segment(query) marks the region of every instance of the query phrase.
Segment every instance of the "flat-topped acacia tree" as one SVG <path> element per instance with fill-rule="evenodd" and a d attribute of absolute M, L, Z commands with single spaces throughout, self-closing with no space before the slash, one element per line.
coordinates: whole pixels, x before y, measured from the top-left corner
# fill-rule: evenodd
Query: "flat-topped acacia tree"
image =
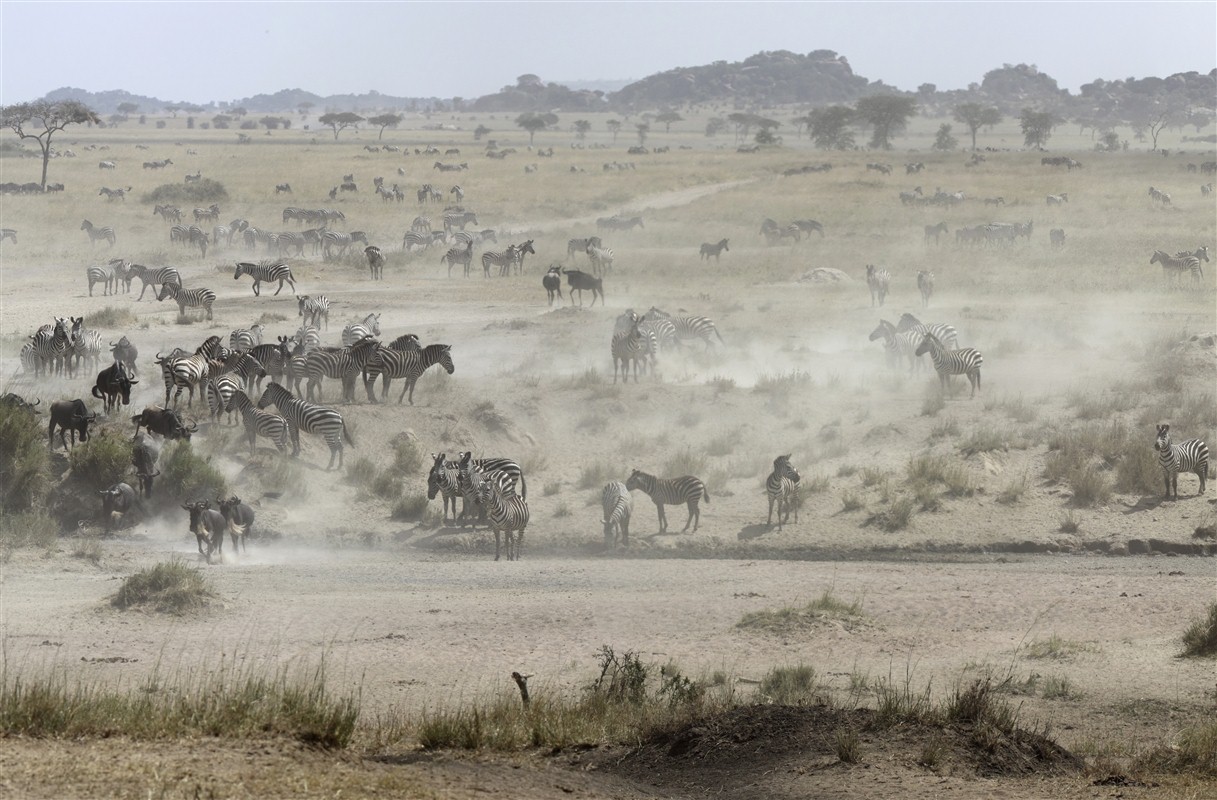
<path fill-rule="evenodd" d="M 11 129 L 22 139 L 33 139 L 38 142 L 42 152 L 42 172 L 41 185 L 45 191 L 53 135 L 71 124 L 100 124 L 101 120 L 95 112 L 83 103 L 69 100 L 60 102 L 38 101 L 4 106 L 0 111 L 0 124 Z"/>
<path fill-rule="evenodd" d="M 352 127 L 365 120 L 365 118 L 353 112 L 338 112 L 336 113 L 328 113 L 319 117 L 318 120 L 321 124 L 331 127 L 334 132 L 334 137 L 336 141 L 340 132 L 347 127 Z"/>

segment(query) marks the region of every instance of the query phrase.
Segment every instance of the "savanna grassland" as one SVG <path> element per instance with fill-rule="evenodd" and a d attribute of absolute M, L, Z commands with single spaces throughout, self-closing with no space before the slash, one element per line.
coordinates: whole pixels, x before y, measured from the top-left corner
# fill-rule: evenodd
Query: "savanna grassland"
<path fill-rule="evenodd" d="M 0 244 L 0 389 L 44 401 L 89 396 L 94 371 L 42 379 L 20 374 L 19 348 L 38 327 L 58 316 L 81 316 L 109 342 L 126 333 L 141 352 L 131 407 L 101 419 L 89 445 L 41 456 L 46 429 L 24 442 L 34 499 L 3 523 L 3 695 L 0 699 L 0 780 L 11 797 L 299 797 L 310 796 L 702 797 L 712 788 L 734 797 L 1089 797 L 1111 775 L 1130 797 L 1206 797 L 1217 774 L 1212 655 L 1202 655 L 1214 588 L 1214 491 L 1181 474 L 1179 500 L 1166 501 L 1153 447 L 1156 423 L 1217 446 L 1217 265 L 1203 263 L 1203 279 L 1167 280 L 1150 255 L 1217 245 L 1214 201 L 1188 167 L 1214 158 L 1170 131 L 1158 142 L 1172 153 L 1094 153 L 1091 139 L 1062 126 L 1049 144 L 1084 163 L 1078 171 L 1042 165 L 1009 121 L 979 136 L 985 161 L 930 150 L 938 120 L 918 119 L 893 152 L 821 152 L 783 128 L 784 146 L 744 154 L 692 112 L 668 134 L 654 126 L 640 155 L 628 123 L 614 144 L 599 114 L 585 141 L 564 130 L 529 136 L 501 114 L 443 119 L 463 131 L 426 131 L 417 117 L 386 131 L 279 130 L 237 145 L 234 131 L 187 130 L 183 120 L 61 133 L 48 180 L 65 184 L 63 193 L 0 198 L 1 223 L 18 237 Z M 283 207 L 335 208 L 387 256 L 384 282 L 372 282 L 360 245 L 342 259 L 288 258 L 301 294 L 326 294 L 334 304 L 322 343 L 337 344 L 343 324 L 379 312 L 383 342 L 405 333 L 452 346 L 455 374 L 428 371 L 409 405 L 368 403 L 341 404 L 336 380 L 321 387 L 353 431 L 343 469 L 325 472 L 326 444 L 305 433 L 300 459 L 283 459 L 263 440 L 252 459 L 240 427 L 209 420 L 197 397 L 186 415 L 201 422 L 190 447 L 166 448 L 158 499 L 107 538 L 92 490 L 134 476 L 123 458 L 134 412 L 165 397 L 153 355 L 262 322 L 269 342 L 298 328 L 296 297 L 232 278 L 234 262 L 275 256 L 214 244 L 203 257 L 170 241 L 151 194 L 196 172 L 227 196 L 176 202 L 280 232 Z M 425 491 L 431 452 L 514 457 L 526 473 L 531 520 L 519 562 L 494 562 L 491 532 L 448 525 Z M 419 213 L 439 224 L 440 208 L 415 202 L 420 185 L 462 186 L 465 205 L 506 244 L 535 240 L 521 276 L 463 278 L 438 263 L 446 247 L 402 253 L 402 237 Z M 870 332 L 904 313 L 957 328 L 960 346 L 982 351 L 982 388 L 973 399 L 961 377 L 942 394 L 932 368 L 892 367 Z M 651 308 L 713 318 L 724 342 L 662 352 L 655 374 L 615 382 L 609 344 L 617 315 Z M 680 535 L 685 509 L 669 506 L 670 534 L 659 535 L 653 503 L 636 491 L 629 546 L 605 547 L 599 490 L 636 469 L 705 480 L 700 530 Z M 175 304 L 86 290 L 85 268 L 113 257 L 181 270 L 184 284 L 216 292 L 214 321 L 180 318 Z M 258 512 L 249 552 L 198 565 L 182 504 L 204 491 L 241 495 Z M 547 305 L 540 277 L 551 264 L 591 270 L 566 241 L 598 234 L 615 255 L 602 306 Z M 788 453 L 802 475 L 798 520 L 769 526 L 763 484 L 775 456 Z M 1031 235 L 1005 247 L 957 245 L 955 230 L 990 222 L 1032 223 Z M 817 219 L 825 233 L 771 247 L 759 232 L 763 220 Z M 185 582 L 119 609 L 111 599 L 136 578 Z M 886 305 L 874 307 L 864 276 L 869 263 L 892 273 Z M 0 181 L 36 180 L 38 160 L 3 157 Z M 916 186 L 965 196 L 953 206 L 902 204 Z M 492 160 L 470 132 L 481 123 L 511 156 Z M 80 223 L 114 226 L 118 243 L 91 245 Z M 597 230 L 597 217 L 642 216 L 633 231 Z M 523 711 L 511 671 L 531 675 L 532 706 Z M 406 193 L 400 205 L 373 193 L 376 176 Z M 917 271 L 933 271 L 936 291 L 922 309 Z M 1190 625 L 1200 625 L 1198 655 L 1179 657 Z M 699 258 L 699 245 L 729 239 L 718 261 Z M 97 195 L 100 187 L 131 188 L 124 202 Z M 1169 208 L 1150 200 L 1150 185 L 1172 194 Z M 351 173 L 359 191 L 327 195 Z M 923 232 L 942 221 L 949 231 L 935 244 Z M 469 164 L 459 173 L 434 170 L 434 162 Z M 782 174 L 829 161 L 829 172 Z"/>

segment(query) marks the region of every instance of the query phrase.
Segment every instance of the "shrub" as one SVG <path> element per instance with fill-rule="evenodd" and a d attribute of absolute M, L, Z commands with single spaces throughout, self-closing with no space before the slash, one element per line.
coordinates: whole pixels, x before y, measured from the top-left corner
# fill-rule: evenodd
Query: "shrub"
<path fill-rule="evenodd" d="M 999 494 L 997 498 L 998 502 L 1005 504 L 1014 504 L 1020 502 L 1028 487 L 1028 482 L 1026 474 L 1010 482 Z"/>
<path fill-rule="evenodd" d="M 850 512 L 865 508 L 865 503 L 853 491 L 847 490 L 841 494 L 843 507 L 843 511 Z"/>
<path fill-rule="evenodd" d="M 589 692 L 614 700 L 640 704 L 645 699 L 648 668 L 641 661 L 637 653 L 633 651 L 626 651 L 619 655 L 609 645 L 602 645 L 595 656 L 601 672 L 589 688 Z"/>
<path fill-rule="evenodd" d="M 577 484 L 578 489 L 601 488 L 607 481 L 615 479 L 622 471 L 607 462 L 599 461 L 581 468 Z"/>
<path fill-rule="evenodd" d="M 90 329 L 103 328 L 123 328 L 133 326 L 137 321 L 136 315 L 128 309 L 108 306 L 101 310 L 85 316 L 84 321 L 85 326 Z"/>
<path fill-rule="evenodd" d="M 6 559 L 13 549 L 21 547 L 33 547 L 50 548 L 55 545 L 58 533 L 58 525 L 55 520 L 43 511 L 33 511 L 0 513 L 0 554 Z"/>
<path fill-rule="evenodd" d="M 914 512 L 915 500 L 907 497 L 903 497 L 891 503 L 888 509 L 877 513 L 872 516 L 868 523 L 878 523 L 886 532 L 896 532 L 907 527 Z"/>
<path fill-rule="evenodd" d="M 1069 510 L 1062 519 L 1059 526 L 1059 531 L 1063 533 L 1070 534 L 1076 533 L 1080 528 L 1080 523 Z"/>
<path fill-rule="evenodd" d="M 860 739 L 856 731 L 852 727 L 834 732 L 834 749 L 840 761 L 849 764 L 858 763 L 861 759 Z"/>
<path fill-rule="evenodd" d="M 392 502 L 400 498 L 402 493 L 402 487 L 401 480 L 393 470 L 385 470 L 378 473 L 367 487 L 372 494 L 384 500 Z"/>
<path fill-rule="evenodd" d="M 52 484 L 49 455 L 43 437 L 43 429 L 36 417 L 20 409 L 0 404 L 0 509 L 9 514 L 23 512 L 43 506 Z"/>
<path fill-rule="evenodd" d="M 663 467 L 663 474 L 659 477 L 676 477 L 688 475 L 698 476 L 704 473 L 708 464 L 708 458 L 703 454 L 694 452 L 689 448 L 685 448 L 666 460 Z"/>
<path fill-rule="evenodd" d="M 377 478 L 378 471 L 375 465 L 369 458 L 361 456 L 354 461 L 347 469 L 345 479 L 347 483 L 358 486 L 368 486 Z"/>
<path fill-rule="evenodd" d="M 408 493 L 400 497 L 392 511 L 391 517 L 395 520 L 415 522 L 423 520 L 426 513 L 428 503 L 426 493 Z"/>
<path fill-rule="evenodd" d="M 1217 656 L 1217 603 L 1213 603 L 1209 606 L 1207 619 L 1198 620 L 1192 623 L 1183 634 L 1184 656 Z"/>
<path fill-rule="evenodd" d="M 141 196 L 141 202 L 148 204 L 200 204 L 221 203 L 229 200 L 229 196 L 222 183 L 208 178 L 189 183 L 164 184 Z"/>
<path fill-rule="evenodd" d="M 159 612 L 177 614 L 206 606 L 216 596 L 199 570 L 186 566 L 182 561 L 174 559 L 140 571 L 125 579 L 117 592 L 110 600 L 114 607 L 124 610 L 136 607 L 147 607 Z"/>
<path fill-rule="evenodd" d="M 132 456 L 131 444 L 129 440 L 108 430 L 103 429 L 94 431 L 89 441 L 79 445 L 71 451 L 69 459 L 73 478 L 81 482 L 92 491 L 98 491 L 125 480 L 130 468 Z"/>
<path fill-rule="evenodd" d="M 225 477 L 211 463 L 210 458 L 203 458 L 195 454 L 189 440 L 179 440 L 167 444 L 161 455 L 161 474 L 158 480 L 157 498 L 168 498 L 173 502 L 188 499 L 212 499 L 229 495 Z"/>
<path fill-rule="evenodd" d="M 425 456 L 414 439 L 405 435 L 398 435 L 392 442 L 392 448 L 394 452 L 394 461 L 390 469 L 399 476 L 406 476 L 416 474 L 423 468 Z"/>
<path fill-rule="evenodd" d="M 811 701 L 816 687 L 816 674 L 814 668 L 803 664 L 792 667 L 776 667 L 769 670 L 762 679 L 758 689 L 759 694 L 771 703 L 782 705 L 799 705 Z"/>

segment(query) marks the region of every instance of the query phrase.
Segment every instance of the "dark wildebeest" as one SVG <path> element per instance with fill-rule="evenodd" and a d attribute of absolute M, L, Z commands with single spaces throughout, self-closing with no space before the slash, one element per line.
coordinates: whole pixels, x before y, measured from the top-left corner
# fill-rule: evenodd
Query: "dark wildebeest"
<path fill-rule="evenodd" d="M 223 535 L 227 524 L 222 514 L 210 508 L 209 501 L 204 500 L 191 503 L 182 503 L 181 507 L 189 512 L 190 517 L 189 530 L 196 535 L 200 555 L 205 557 L 210 565 L 212 552 L 218 553 L 222 562 L 222 555 Z M 207 546 L 207 550 L 202 549 L 205 542 Z"/>
<path fill-rule="evenodd" d="M 92 397 L 104 400 L 104 410 L 107 414 L 116 409 L 120 401 L 122 405 L 129 405 L 131 387 L 139 381 L 132 380 L 123 363 L 118 361 L 98 374 L 95 385 L 92 390 Z"/>
<path fill-rule="evenodd" d="M 604 299 L 602 284 L 602 279 L 578 270 L 567 270 L 559 268 L 567 278 L 570 289 L 570 294 L 573 295 L 575 291 L 579 291 L 579 305 L 582 306 L 582 290 L 592 290 L 593 298 L 591 305 L 593 308 L 598 295 L 603 305 Z"/>
<path fill-rule="evenodd" d="M 7 393 L 0 397 L 0 405 L 4 406 L 8 406 L 24 410 L 32 416 L 42 413 L 35 408 L 41 402 L 38 400 L 32 404 L 19 395 L 12 393 Z"/>
<path fill-rule="evenodd" d="M 88 426 L 90 422 L 96 419 L 96 413 L 89 413 L 82 399 L 57 401 L 52 403 L 50 409 L 50 420 L 48 428 L 48 447 L 53 450 L 53 436 L 57 425 L 60 429 L 60 437 L 66 451 L 68 448 L 64 433 L 71 431 L 72 447 L 76 442 L 76 435 L 79 431 L 81 442 L 86 442 L 88 438 Z"/>
<path fill-rule="evenodd" d="M 561 265 L 551 265 L 542 279 L 542 283 L 548 294 L 548 304 L 552 307 L 556 295 L 560 299 L 564 299 L 561 290 Z"/>
<path fill-rule="evenodd" d="M 249 506 L 243 503 L 239 497 L 233 496 L 226 500 L 220 499 L 216 500 L 221 512 L 227 523 L 228 530 L 230 534 L 234 553 L 238 552 L 238 543 L 240 543 L 240 551 L 247 552 L 246 539 L 250 534 L 255 516 L 253 509 Z"/>
<path fill-rule="evenodd" d="M 137 437 L 141 426 L 145 427 L 149 432 L 156 433 L 167 439 L 190 439 L 192 433 L 197 431 L 197 423 L 188 428 L 184 424 L 181 417 L 176 411 L 153 406 L 148 406 L 141 413 L 133 416 L 132 420 L 136 426 L 135 434 Z"/>
<path fill-rule="evenodd" d="M 138 355 L 138 351 L 125 335 L 116 343 L 111 343 L 111 350 L 114 361 L 122 363 L 126 369 L 129 375 L 133 377 L 137 375 L 136 363 Z"/>
<path fill-rule="evenodd" d="M 128 484 L 121 482 L 99 492 L 103 501 L 103 512 L 106 532 L 109 533 L 115 520 L 114 514 L 117 514 L 120 524 L 123 517 L 136 505 L 136 493 Z"/>
<path fill-rule="evenodd" d="M 132 450 L 132 463 L 136 469 L 139 480 L 141 496 L 148 498 L 152 497 L 153 479 L 161 474 L 156 468 L 159 454 L 152 440 L 142 435 L 137 434 Z"/>

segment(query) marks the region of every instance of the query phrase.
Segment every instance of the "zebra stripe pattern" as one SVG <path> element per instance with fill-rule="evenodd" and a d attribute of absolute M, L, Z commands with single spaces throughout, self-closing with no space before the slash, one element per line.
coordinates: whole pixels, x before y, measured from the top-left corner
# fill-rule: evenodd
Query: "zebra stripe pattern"
<path fill-rule="evenodd" d="M 200 308 L 204 310 L 207 320 L 213 320 L 212 306 L 215 302 L 216 296 L 214 292 L 206 288 L 185 289 L 175 283 L 164 283 L 156 299 L 162 301 L 167 298 L 175 299 L 179 306 L 179 314 L 184 316 L 187 308 Z"/>
<path fill-rule="evenodd" d="M 604 486 L 601 497 L 603 514 L 604 538 L 605 546 L 611 548 L 616 546 L 618 540 L 627 548 L 629 544 L 629 525 L 633 508 L 632 497 L 625 484 L 619 481 L 611 481 Z"/>
<path fill-rule="evenodd" d="M 587 253 L 588 246 L 602 247 L 601 237 L 597 236 L 583 238 L 573 238 L 568 241 L 568 258 L 572 257 L 577 253 Z"/>
<path fill-rule="evenodd" d="M 338 248 L 337 257 L 341 258 L 346 255 L 346 251 L 354 242 L 358 241 L 367 246 L 366 234 L 360 231 L 355 231 L 348 233 L 325 230 L 320 234 L 322 253 L 324 260 L 330 260 L 335 257 L 334 249 Z"/>
<path fill-rule="evenodd" d="M 413 405 L 413 392 L 418 379 L 428 369 L 437 364 L 441 365 L 449 375 L 455 373 L 449 345 L 443 344 L 432 344 L 421 350 L 403 350 L 382 347 L 373 355 L 366 368 L 366 388 L 369 402 L 375 402 L 374 387 L 377 377 L 384 375 L 381 397 L 382 402 L 386 398 L 391 379 L 404 379 L 404 385 L 399 400 L 400 405 L 408 392 L 410 405 Z"/>
<path fill-rule="evenodd" d="M 273 442 L 281 455 L 285 454 L 289 439 L 289 425 L 283 416 L 258 409 L 244 391 L 238 389 L 231 394 L 229 407 L 241 414 L 245 430 L 249 443 L 251 457 L 255 455 L 255 438 L 260 436 Z"/>
<path fill-rule="evenodd" d="M 473 471 L 477 470 L 484 473 L 495 472 L 501 473 L 506 476 L 505 485 L 513 490 L 516 483 L 520 484 L 520 494 L 525 500 L 527 496 L 526 483 L 522 468 L 516 461 L 508 458 L 493 458 L 473 459 L 471 452 L 462 452 L 458 463 L 459 471 L 458 477 L 460 488 L 466 499 L 470 499 L 476 486 L 473 481 Z"/>
<path fill-rule="evenodd" d="M 516 245 L 510 245 L 503 251 L 487 251 L 482 254 L 481 260 L 484 271 L 484 277 L 489 278 L 492 265 L 500 268 L 500 274 L 503 274 L 515 260 L 516 256 L 515 249 Z"/>
<path fill-rule="evenodd" d="M 919 356 L 927 352 L 931 354 L 935 369 L 939 377 L 941 391 L 945 393 L 948 378 L 952 375 L 963 374 L 967 376 L 971 385 L 971 397 L 974 397 L 981 384 L 980 368 L 983 363 L 982 354 L 974 348 L 947 350 L 938 338 L 931 333 L 925 333 L 922 343 L 914 353 Z"/>
<path fill-rule="evenodd" d="M 368 314 L 362 321 L 346 325 L 342 333 L 342 343 L 344 347 L 349 346 L 367 337 L 380 335 L 379 313 Z"/>
<path fill-rule="evenodd" d="M 383 280 L 383 270 L 385 263 L 385 259 L 380 249 L 375 246 L 369 246 L 364 249 L 365 256 L 368 262 L 371 278 L 373 280 Z"/>
<path fill-rule="evenodd" d="M 797 470 L 790 464 L 790 454 L 778 456 L 773 463 L 773 471 L 766 479 L 766 494 L 768 499 L 769 511 L 766 525 L 772 525 L 772 518 L 775 502 L 778 508 L 778 526 L 780 531 L 793 509 L 796 523 L 798 519 L 798 496 L 801 477 Z"/>
<path fill-rule="evenodd" d="M 286 373 L 287 363 L 290 358 L 290 351 L 287 345 L 288 338 L 281 336 L 277 344 L 260 344 L 250 349 L 249 354 L 261 364 L 265 372 L 274 380 L 281 380 Z M 257 388 L 259 389 L 264 376 L 257 379 Z"/>
<path fill-rule="evenodd" d="M 724 342 L 713 320 L 707 317 L 674 317 L 653 306 L 642 319 L 646 321 L 658 322 L 659 319 L 666 319 L 672 326 L 672 343 L 679 345 L 682 340 L 702 339 L 708 348 L 712 346 L 711 333 L 717 338 L 719 342 Z M 661 342 L 665 338 L 661 334 Z"/>
<path fill-rule="evenodd" d="M 643 372 L 650 350 L 635 321 L 629 331 L 620 331 L 613 333 L 610 348 L 614 366 L 614 383 L 616 383 L 619 369 L 623 383 L 628 383 L 631 363 L 632 363 L 635 382 L 638 383 L 639 362 L 643 364 Z"/>
<path fill-rule="evenodd" d="M 681 533 L 686 532 L 692 522 L 694 533 L 698 528 L 700 518 L 699 501 L 703 499 L 708 505 L 710 497 L 704 484 L 698 477 L 686 476 L 670 479 L 662 479 L 638 470 L 633 470 L 625 484 L 627 490 L 639 489 L 649 496 L 656 505 L 659 523 L 659 533 L 666 533 L 668 525 L 664 505 L 687 504 L 689 516 Z"/>
<path fill-rule="evenodd" d="M 104 288 L 103 291 L 103 296 L 108 296 L 111 292 L 111 285 L 114 284 L 114 292 L 117 293 L 117 280 L 113 268 L 106 266 L 93 265 L 88 267 L 86 271 L 86 275 L 89 285 L 88 289 L 90 298 L 93 296 L 93 288 L 96 283 L 102 283 Z"/>
<path fill-rule="evenodd" d="M 612 268 L 614 257 L 614 253 L 612 249 L 606 248 L 600 248 L 589 244 L 586 249 L 593 268 L 593 274 L 599 276 L 603 274 L 607 274 Z"/>
<path fill-rule="evenodd" d="M 325 470 L 332 469 L 336 457 L 340 469 L 343 465 L 343 442 L 355 446 L 341 414 L 334 409 L 306 402 L 295 397 L 284 387 L 272 381 L 264 391 L 257 405 L 260 410 L 273 404 L 288 423 L 293 445 L 293 456 L 300 454 L 299 435 L 300 431 L 322 435 L 330 449 L 330 459 Z"/>
<path fill-rule="evenodd" d="M 449 521 L 448 510 L 451 504 L 452 520 L 457 518 L 456 500 L 461 494 L 459 486 L 459 462 L 445 460 L 446 453 L 432 454 L 434 461 L 428 476 L 428 500 L 433 500 L 437 494 L 441 494 L 443 503 L 443 522 Z"/>
<path fill-rule="evenodd" d="M 529 512 L 526 500 L 505 488 L 494 479 L 502 474 L 490 472 L 476 489 L 476 499 L 486 510 L 489 523 L 495 532 L 496 548 L 495 561 L 500 559 L 500 536 L 505 533 L 506 543 L 506 556 L 508 561 L 518 560 L 521 554 L 525 529 L 529 521 Z"/>
<path fill-rule="evenodd" d="M 320 384 L 323 377 L 342 379 L 344 400 L 353 401 L 354 385 L 348 386 L 355 374 L 364 373 L 369 362 L 379 346 L 379 342 L 372 337 L 365 337 L 351 345 L 338 350 L 324 349 L 314 350 L 307 355 L 305 365 L 307 380 L 307 400 L 313 401 L 314 388 L 317 393 L 317 400 L 321 400 L 322 396 Z"/>
<path fill-rule="evenodd" d="M 456 263 L 461 263 L 464 268 L 464 275 L 466 278 L 470 277 L 471 267 L 473 256 L 473 241 L 471 237 L 465 244 L 452 247 L 447 252 L 441 259 L 441 264 L 446 262 L 448 267 L 448 277 L 450 277 L 452 268 Z"/>
<path fill-rule="evenodd" d="M 206 382 L 204 394 L 211 417 L 215 422 L 219 422 L 221 415 L 225 412 L 229 413 L 229 424 L 232 424 L 232 414 L 234 410 L 231 404 L 234 393 L 242 389 L 240 383 L 229 374 L 212 377 Z"/>
<path fill-rule="evenodd" d="M 898 366 L 901 360 L 909 361 L 910 374 L 914 372 L 920 363 L 917 358 L 916 351 L 925 334 L 911 331 L 898 332 L 895 326 L 885 320 L 881 320 L 878 326 L 870 335 L 868 340 L 873 341 L 883 337 L 888 361 L 890 366 Z"/>
<path fill-rule="evenodd" d="M 112 248 L 115 243 L 116 237 L 113 227 L 107 226 L 95 227 L 89 220 L 84 220 L 80 229 L 87 232 L 90 239 L 90 244 L 95 245 L 98 240 L 106 240 Z"/>
<path fill-rule="evenodd" d="M 330 302 L 327 296 L 323 295 L 310 296 L 310 295 L 298 296 L 298 304 L 299 316 L 304 317 L 306 325 L 319 326 L 324 319 L 324 328 L 328 331 L 328 317 L 330 306 Z"/>
<path fill-rule="evenodd" d="M 901 316 L 895 328 L 898 333 L 913 332 L 918 334 L 931 333 L 948 349 L 958 349 L 958 335 L 956 329 L 952 326 L 947 324 L 931 323 L 922 324 L 914 315 L 906 313 Z"/>
<path fill-rule="evenodd" d="M 159 360 L 165 382 L 166 392 L 165 407 L 169 407 L 171 389 L 176 388 L 173 398 L 173 406 L 177 408 L 183 388 L 188 390 L 188 407 L 192 406 L 195 387 L 201 386 L 210 376 L 215 362 L 203 353 L 196 353 L 192 355 L 176 357 L 171 355 Z M 203 389 L 200 388 L 201 399 L 205 399 L 203 395 Z"/>
<path fill-rule="evenodd" d="M 94 369 L 100 369 L 101 355 L 103 347 L 102 338 L 99 332 L 83 328 L 83 318 L 73 318 L 73 328 L 69 337 L 72 343 L 72 355 L 78 364 L 84 362 L 91 362 Z"/>
<path fill-rule="evenodd" d="M 27 344 L 28 352 L 23 346 L 22 355 L 22 367 L 32 366 L 36 376 L 46 372 L 52 365 L 55 372 L 71 371 L 70 353 L 74 350 L 69 333 L 68 318 L 56 318 L 55 324 L 42 327 Z"/>
<path fill-rule="evenodd" d="M 296 289 L 291 269 L 286 264 L 265 262 L 258 264 L 246 262 L 237 262 L 234 274 L 234 280 L 238 279 L 243 275 L 250 275 L 253 279 L 253 291 L 256 297 L 260 295 L 260 285 L 262 281 L 272 282 L 277 281 L 279 285 L 274 295 L 279 295 L 285 282 L 290 285 L 295 295 Z"/>
<path fill-rule="evenodd" d="M 1178 500 L 1178 474 L 1182 472 L 1193 472 L 1199 479 L 1199 488 L 1198 495 L 1205 492 L 1208 470 L 1208 447 L 1202 439 L 1191 439 L 1176 445 L 1172 444 L 1168 424 L 1157 425 L 1157 436 L 1154 447 L 1158 452 L 1159 464 L 1163 471 L 1165 486 L 1165 498 L 1172 499 L 1172 490 L 1174 499 Z"/>
<path fill-rule="evenodd" d="M 884 305 L 885 299 L 888 292 L 890 281 L 890 274 L 888 270 L 877 268 L 873 265 L 867 265 L 866 270 L 866 276 L 867 284 L 871 294 L 873 308 L 877 298 L 879 307 Z"/>
<path fill-rule="evenodd" d="M 308 241 L 302 232 L 281 232 L 276 235 L 276 243 L 278 247 L 279 258 L 283 258 L 289 252 L 294 250 L 296 257 L 303 258 L 303 254 L 304 248 Z"/>
<path fill-rule="evenodd" d="M 154 295 L 160 290 L 156 289 L 170 283 L 180 286 L 182 282 L 180 274 L 175 268 L 165 267 L 152 269 L 142 265 L 134 264 L 128 267 L 128 274 L 131 279 L 138 277 L 142 283 L 141 291 L 137 301 L 141 301 L 145 291 L 151 285 L 154 289 Z"/>
<path fill-rule="evenodd" d="M 229 349 L 238 352 L 247 352 L 262 344 L 263 328 L 262 324 L 255 324 L 249 329 L 238 329 L 231 331 L 229 339 Z"/>

